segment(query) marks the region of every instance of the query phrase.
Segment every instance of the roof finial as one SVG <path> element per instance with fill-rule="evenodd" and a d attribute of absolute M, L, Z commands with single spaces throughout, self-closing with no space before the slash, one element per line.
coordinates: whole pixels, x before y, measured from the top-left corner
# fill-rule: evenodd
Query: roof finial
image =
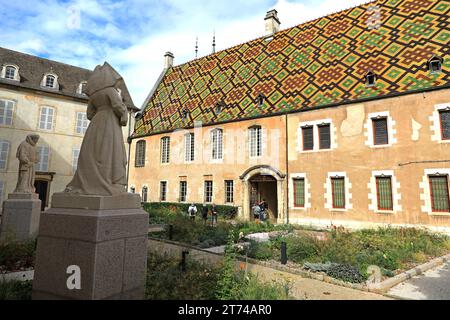
<path fill-rule="evenodd" d="M 212 52 L 213 54 L 216 53 L 216 44 L 215 29 L 213 33 L 213 37 Z"/>
<path fill-rule="evenodd" d="M 195 53 L 195 57 L 197 60 L 198 56 L 198 35 L 196 39 Z"/>

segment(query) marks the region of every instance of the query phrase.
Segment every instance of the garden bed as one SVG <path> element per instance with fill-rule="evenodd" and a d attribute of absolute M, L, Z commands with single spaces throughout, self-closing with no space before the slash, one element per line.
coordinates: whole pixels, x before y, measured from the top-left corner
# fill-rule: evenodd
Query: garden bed
<path fill-rule="evenodd" d="M 381 228 L 377 230 L 364 230 L 353 232 L 342 230 L 335 230 L 321 234 L 305 232 L 296 232 L 287 236 L 280 236 L 272 237 L 269 242 L 263 243 L 252 242 L 249 248 L 240 253 L 256 260 L 279 263 L 281 256 L 281 243 L 286 241 L 288 261 L 287 267 L 315 273 L 351 283 L 365 283 L 370 275 L 374 265 L 382 272 L 379 281 L 383 281 L 415 267 L 434 258 L 450 253 L 450 241 L 448 237 L 434 234 L 418 229 L 407 229 Z"/>
<path fill-rule="evenodd" d="M 34 269 L 36 246 L 36 242 L 34 239 L 33 241 L 23 242 L 4 242 L 0 243 L 0 274 L 12 273 L 19 272 L 25 272 Z"/>

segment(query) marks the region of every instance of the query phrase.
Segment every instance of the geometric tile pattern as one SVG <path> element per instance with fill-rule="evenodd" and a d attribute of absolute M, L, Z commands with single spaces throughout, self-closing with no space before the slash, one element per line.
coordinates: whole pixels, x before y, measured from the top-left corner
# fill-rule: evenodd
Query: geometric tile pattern
<path fill-rule="evenodd" d="M 205 124 L 210 124 L 282 113 L 303 109 L 309 109 L 367 98 L 374 98 L 423 89 L 450 85 L 450 1 L 422 0 L 379 0 L 314 20 L 279 32 L 269 41 L 263 37 L 172 68 L 168 71 L 143 112 L 143 118 L 136 123 L 134 136 L 149 135 L 185 127 L 192 127 L 195 121 L 201 121 Z M 427 68 L 427 62 L 434 55 L 444 58 L 443 73 L 431 74 Z M 366 87 L 365 76 L 370 70 L 377 75 L 376 87 Z M 263 104 L 259 103 L 257 97 L 262 94 L 265 98 Z M 218 104 L 223 104 L 219 113 L 217 108 Z"/>

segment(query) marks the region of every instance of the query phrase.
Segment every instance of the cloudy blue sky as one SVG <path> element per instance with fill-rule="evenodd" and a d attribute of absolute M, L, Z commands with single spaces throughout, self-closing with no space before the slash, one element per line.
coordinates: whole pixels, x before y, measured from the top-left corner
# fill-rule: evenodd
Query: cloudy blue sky
<path fill-rule="evenodd" d="M 215 29 L 217 40 L 217 51 L 264 35 L 264 18 L 267 11 L 274 8 L 278 10 L 283 29 L 287 28 L 324 15 L 366 2 L 368 0 L 249 0 L 241 1 L 219 0 L 64 0 L 0 0 L 0 46 L 78 66 L 92 69 L 98 64 L 108 61 L 124 76 L 136 105 L 140 107 L 162 70 L 165 51 L 172 51 L 175 55 L 175 64 L 181 64 L 194 58 L 195 38 L 199 37 L 199 56 L 211 54 L 212 36 Z"/>

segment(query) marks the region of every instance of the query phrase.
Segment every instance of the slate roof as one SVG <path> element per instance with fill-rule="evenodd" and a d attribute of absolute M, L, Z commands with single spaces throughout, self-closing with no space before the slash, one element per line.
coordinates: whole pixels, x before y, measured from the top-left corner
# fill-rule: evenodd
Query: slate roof
<path fill-rule="evenodd" d="M 176 129 L 193 127 L 194 121 L 201 121 L 206 125 L 307 110 L 370 99 L 374 99 L 408 93 L 450 86 L 450 1 L 424 0 L 378 0 L 311 21 L 276 33 L 270 42 L 263 37 L 169 69 L 144 110 L 141 119 L 136 122 L 134 137 L 156 134 Z M 444 58 L 443 73 L 430 74 L 427 63 L 434 55 Z M 375 87 L 366 87 L 365 76 L 369 71 L 375 72 L 378 80 Z M 260 93 L 267 97 L 260 107 L 255 100 Z M 222 112 L 217 112 L 216 105 L 223 102 Z M 183 120 L 183 111 L 188 111 L 187 117 Z"/>
<path fill-rule="evenodd" d="M 0 47 L 0 65 L 11 64 L 19 66 L 20 82 L 0 78 L 0 84 L 5 84 L 30 89 L 59 94 L 66 96 L 87 100 L 87 96 L 76 93 L 81 82 L 87 81 L 93 71 L 50 60 L 22 53 Z M 45 73 L 53 72 L 58 76 L 59 90 L 41 87 L 41 82 Z"/>

